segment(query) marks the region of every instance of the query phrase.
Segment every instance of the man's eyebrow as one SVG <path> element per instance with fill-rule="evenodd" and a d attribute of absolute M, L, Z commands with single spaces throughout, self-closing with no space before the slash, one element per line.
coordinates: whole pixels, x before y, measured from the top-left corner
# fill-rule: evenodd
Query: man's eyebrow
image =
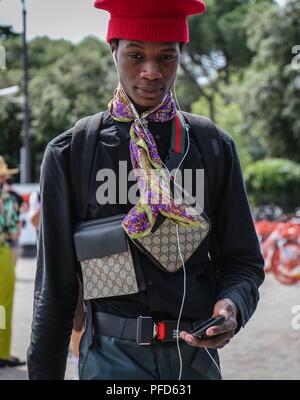
<path fill-rule="evenodd" d="M 144 47 L 141 45 L 137 43 L 131 42 L 126 45 L 126 49 L 132 47 L 137 47 L 144 50 Z M 177 52 L 177 49 L 174 47 L 168 47 L 170 48 L 161 49 L 161 51 L 172 51 Z"/>

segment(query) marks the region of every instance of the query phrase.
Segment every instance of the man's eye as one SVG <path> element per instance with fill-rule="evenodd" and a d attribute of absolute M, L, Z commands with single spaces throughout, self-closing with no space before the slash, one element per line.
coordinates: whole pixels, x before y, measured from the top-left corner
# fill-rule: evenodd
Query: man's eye
<path fill-rule="evenodd" d="M 130 53 L 129 56 L 130 57 L 134 59 L 139 59 L 143 57 L 139 54 L 135 53 Z"/>
<path fill-rule="evenodd" d="M 144 57 L 140 54 L 136 53 L 131 53 L 128 55 L 130 58 L 137 59 L 141 59 Z M 162 60 L 166 60 L 167 61 L 171 60 L 175 58 L 174 56 L 167 55 L 164 55 L 160 56 L 161 61 Z"/>
<path fill-rule="evenodd" d="M 161 55 L 161 59 L 166 60 L 171 60 L 175 58 L 175 57 L 167 55 L 163 55 L 162 57 Z"/>

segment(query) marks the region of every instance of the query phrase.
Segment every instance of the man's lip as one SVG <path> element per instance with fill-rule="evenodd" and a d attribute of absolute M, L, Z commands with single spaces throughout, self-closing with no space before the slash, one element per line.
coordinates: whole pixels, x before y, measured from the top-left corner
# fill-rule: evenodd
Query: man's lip
<path fill-rule="evenodd" d="M 149 89 L 141 88 L 137 87 L 137 91 L 138 91 L 141 97 L 149 99 L 155 99 L 159 96 L 161 95 L 162 89 Z"/>
<path fill-rule="evenodd" d="M 137 87 L 137 89 L 139 89 L 145 92 L 150 93 L 156 93 L 162 90 L 161 88 L 153 89 L 147 88 Z"/>

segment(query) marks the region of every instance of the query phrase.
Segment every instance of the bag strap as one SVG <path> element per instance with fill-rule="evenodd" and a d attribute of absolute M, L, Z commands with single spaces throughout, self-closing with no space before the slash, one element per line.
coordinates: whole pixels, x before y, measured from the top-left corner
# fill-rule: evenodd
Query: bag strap
<path fill-rule="evenodd" d="M 98 135 L 103 121 L 104 112 L 83 118 L 78 121 L 73 128 L 72 133 L 70 160 L 70 174 L 74 199 L 76 217 L 78 221 L 85 221 L 87 214 L 89 189 L 92 175 L 91 172 L 94 161 Z M 74 320 L 79 326 L 85 324 L 88 332 L 89 346 L 92 344 L 92 325 L 91 306 L 90 301 L 83 302 L 83 297 L 82 274 L 80 269 L 77 274 L 79 281 L 79 298 Z M 84 318 L 84 312 L 86 312 L 87 319 Z"/>
<path fill-rule="evenodd" d="M 210 207 L 211 213 L 216 209 L 221 194 L 224 177 L 224 152 L 219 132 L 215 124 L 207 118 L 189 113 L 183 112 L 184 117 L 192 129 L 193 135 L 196 141 L 202 157 L 205 169 L 206 169 L 208 178 L 209 196 L 213 203 Z"/>
<path fill-rule="evenodd" d="M 76 215 L 79 219 L 81 221 L 85 220 L 87 214 L 89 189 L 92 175 L 91 172 L 93 166 L 98 135 L 103 121 L 104 113 L 106 112 L 101 112 L 91 116 L 85 117 L 77 122 L 73 128 L 71 145 L 70 164 L 73 193 L 75 200 L 75 207 Z"/>
<path fill-rule="evenodd" d="M 184 156 L 185 152 L 186 136 L 185 124 L 179 112 L 177 112 L 175 117 L 172 121 L 172 133 L 170 145 L 168 153 L 165 164 L 168 169 L 171 170 L 176 169 L 179 165 Z"/>

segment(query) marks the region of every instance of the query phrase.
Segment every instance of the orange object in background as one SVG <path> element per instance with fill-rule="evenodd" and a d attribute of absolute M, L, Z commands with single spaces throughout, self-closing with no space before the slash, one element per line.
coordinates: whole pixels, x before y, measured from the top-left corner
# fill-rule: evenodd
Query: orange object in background
<path fill-rule="evenodd" d="M 273 221 L 266 220 L 262 220 L 260 221 L 256 221 L 255 224 L 256 229 L 260 242 L 264 242 L 267 238 L 274 230 L 276 228 L 277 222 Z"/>
<path fill-rule="evenodd" d="M 272 271 L 278 281 L 284 284 L 293 284 L 300 281 L 300 219 L 292 215 L 292 218 L 285 222 L 270 221 L 266 220 L 256 221 L 255 224 L 260 241 L 262 253 L 265 260 L 265 272 Z"/>

